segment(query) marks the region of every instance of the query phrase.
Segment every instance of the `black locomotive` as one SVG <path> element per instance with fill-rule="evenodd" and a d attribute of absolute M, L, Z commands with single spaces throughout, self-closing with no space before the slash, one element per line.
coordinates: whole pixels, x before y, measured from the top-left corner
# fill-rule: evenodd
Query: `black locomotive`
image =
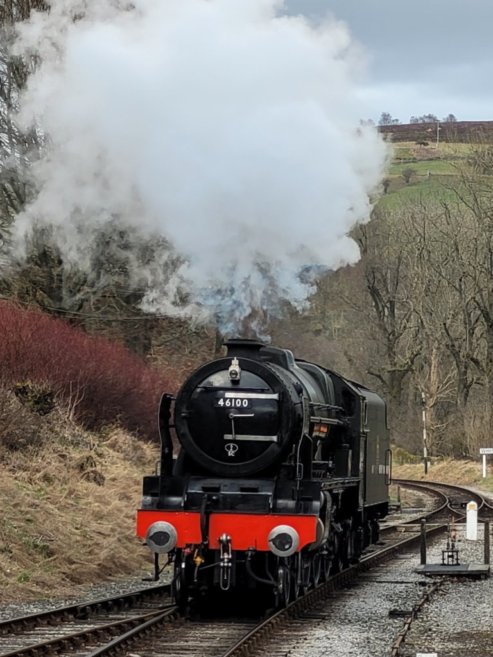
<path fill-rule="evenodd" d="M 159 554 L 167 554 L 174 567 L 173 591 L 176 600 L 184 604 L 190 595 L 214 588 L 228 590 L 260 588 L 273 593 L 276 604 L 285 605 L 300 592 L 326 578 L 331 570 L 340 569 L 357 560 L 365 547 L 378 539 L 379 520 L 388 513 L 388 490 L 391 474 L 391 454 L 384 401 L 374 392 L 319 365 L 294 358 L 289 350 L 272 347 L 256 341 L 239 339 L 227 341 L 227 356 L 207 363 L 194 372 L 179 391 L 174 404 L 174 420 L 171 424 L 172 397 L 164 394 L 160 409 L 161 453 L 160 474 L 144 478 L 142 508 L 138 511 L 137 532 L 155 554 L 156 576 L 159 571 Z M 174 458 L 170 427 L 174 426 L 181 449 Z"/>

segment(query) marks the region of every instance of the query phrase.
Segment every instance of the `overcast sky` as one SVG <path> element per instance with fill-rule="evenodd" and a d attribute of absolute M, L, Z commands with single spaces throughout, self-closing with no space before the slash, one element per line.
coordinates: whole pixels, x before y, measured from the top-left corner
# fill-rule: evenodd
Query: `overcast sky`
<path fill-rule="evenodd" d="M 459 120 L 493 120 L 493 0 L 345 0 L 285 0 L 290 12 L 305 14 L 317 20 L 329 13 L 346 23 L 355 40 L 363 46 L 369 58 L 367 84 L 361 92 L 371 109 L 369 118 L 378 119 L 383 110 L 406 124 L 410 116 L 432 113 L 442 118 L 452 112 Z"/>

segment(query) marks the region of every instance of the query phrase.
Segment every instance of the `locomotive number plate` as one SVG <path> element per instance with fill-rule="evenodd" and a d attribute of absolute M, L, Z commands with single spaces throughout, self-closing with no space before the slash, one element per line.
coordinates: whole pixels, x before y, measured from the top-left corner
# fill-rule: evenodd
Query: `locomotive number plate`
<path fill-rule="evenodd" d="M 216 400 L 215 406 L 217 407 L 229 409 L 235 408 L 238 409 L 245 409 L 251 407 L 251 400 L 247 398 L 237 397 L 233 398 L 220 398 Z"/>

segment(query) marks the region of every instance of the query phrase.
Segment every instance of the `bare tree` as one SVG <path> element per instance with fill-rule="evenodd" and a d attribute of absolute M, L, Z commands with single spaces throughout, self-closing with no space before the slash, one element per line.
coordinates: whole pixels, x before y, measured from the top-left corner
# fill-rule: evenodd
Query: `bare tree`
<path fill-rule="evenodd" d="M 28 173 L 30 161 L 38 155 L 43 141 L 39 132 L 34 129 L 24 132 L 16 124 L 15 117 L 18 109 L 19 95 L 26 83 L 29 73 L 36 64 L 34 59 L 27 61 L 12 54 L 12 45 L 14 41 L 14 22 L 28 18 L 32 8 L 45 8 L 44 2 L 16 2 L 12 0 L 3 4 L 0 10 L 0 239 L 4 245 L 8 235 L 9 227 L 15 216 L 22 208 L 33 192 Z"/>
<path fill-rule="evenodd" d="M 5 25 L 11 25 L 16 22 L 25 20 L 29 18 L 33 10 L 46 11 L 49 5 L 42 0 L 4 0 L 0 7 L 0 24 Z"/>
<path fill-rule="evenodd" d="M 387 125 L 393 125 L 400 124 L 400 123 L 399 119 L 395 118 L 393 118 L 391 114 L 387 112 L 382 112 L 382 113 L 378 122 L 378 125 L 382 126 Z"/>
<path fill-rule="evenodd" d="M 410 124 L 427 123 L 435 123 L 439 122 L 439 120 L 437 116 L 433 114 L 429 113 L 421 116 L 411 116 L 410 119 Z"/>
<path fill-rule="evenodd" d="M 432 432 L 435 443 L 440 444 L 442 453 L 453 453 L 457 442 L 464 434 L 464 413 L 472 387 L 478 382 L 480 319 L 474 304 L 471 287 L 466 278 L 458 252 L 463 240 L 460 214 L 445 211 L 448 206 L 429 200 L 414 204 L 410 226 L 416 246 L 417 257 L 414 269 L 424 285 L 415 308 L 420 321 L 423 352 L 415 372 L 416 387 L 425 394 L 429 418 L 433 425 Z"/>
<path fill-rule="evenodd" d="M 470 176 L 464 173 L 454 191 L 462 209 L 462 226 L 463 238 L 456 247 L 457 257 L 461 264 L 466 282 L 471 289 L 471 298 L 470 303 L 480 315 L 482 333 L 481 339 L 484 350 L 484 360 L 476 359 L 476 365 L 483 375 L 487 393 L 489 413 L 489 429 L 493 429 L 493 345 L 493 185 L 489 177 Z"/>
<path fill-rule="evenodd" d="M 415 175 L 416 171 L 416 170 L 410 167 L 407 167 L 402 170 L 401 175 L 404 180 L 406 184 L 409 184 L 413 175 Z"/>
<path fill-rule="evenodd" d="M 374 321 L 379 330 L 381 345 L 385 358 L 377 361 L 369 369 L 369 374 L 379 380 L 384 387 L 389 397 L 397 404 L 401 401 L 404 383 L 412 370 L 415 362 L 421 351 L 421 346 L 418 339 L 419 327 L 416 321 L 413 296 L 415 282 L 411 274 L 409 244 L 402 244 L 402 228 L 394 215 L 384 210 L 375 211 L 372 222 L 362 227 L 358 238 L 363 258 L 366 286 L 373 312 Z"/>

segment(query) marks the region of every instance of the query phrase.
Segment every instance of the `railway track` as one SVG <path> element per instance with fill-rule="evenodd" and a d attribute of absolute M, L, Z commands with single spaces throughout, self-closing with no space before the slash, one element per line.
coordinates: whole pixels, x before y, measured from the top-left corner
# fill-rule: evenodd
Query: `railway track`
<path fill-rule="evenodd" d="M 157 622 L 177 615 L 176 605 L 172 605 L 169 597 L 170 589 L 169 585 L 158 585 L 130 593 L 61 607 L 35 614 L 11 618 L 0 622 L 0 657 L 24 657 L 63 654 L 79 655 L 87 654 L 87 646 L 107 642 L 108 637 L 121 636 L 152 621 Z"/>
<path fill-rule="evenodd" d="M 423 491 L 441 498 L 443 502 L 433 515 L 433 519 L 438 519 L 443 516 L 447 515 L 452 516 L 456 519 L 463 519 L 466 514 L 466 506 L 471 501 L 477 502 L 478 508 L 478 517 L 480 521 L 493 521 L 493 503 L 486 498 L 483 494 L 470 488 L 438 482 L 422 481 L 398 479 L 393 481 L 394 484 L 418 491 Z"/>
<path fill-rule="evenodd" d="M 401 551 L 406 551 L 420 541 L 420 532 L 414 517 L 399 523 L 397 527 L 388 527 L 382 532 L 381 545 L 365 554 L 359 563 L 332 576 L 325 582 L 300 597 L 285 608 L 270 614 L 258 623 L 250 622 L 251 627 L 245 626 L 245 621 L 220 625 L 214 623 L 210 626 L 212 630 L 211 635 L 218 638 L 212 644 L 208 644 L 206 653 L 202 642 L 197 646 L 196 637 L 201 628 L 192 622 L 184 625 L 180 628 L 180 643 L 176 644 L 169 627 L 165 636 L 158 638 L 154 637 L 150 643 L 146 641 L 139 645 L 138 654 L 151 654 L 156 657 L 167 657 L 185 655 L 189 657 L 197 657 L 205 655 L 209 657 L 249 657 L 256 654 L 258 650 L 270 655 L 279 654 L 285 655 L 284 641 L 296 634 L 302 637 L 304 621 L 318 618 L 326 612 L 312 611 L 316 607 L 337 595 L 337 592 L 355 582 L 361 574 L 393 557 Z M 436 501 L 426 515 L 432 515 L 442 511 L 448 505 L 445 495 L 440 492 L 430 492 Z M 426 532 L 431 535 L 447 529 L 448 523 L 433 523 Z M 283 639 L 281 645 L 271 645 L 268 639 L 282 635 Z M 233 643 L 227 650 L 223 650 L 223 644 L 227 641 Z M 240 635 L 236 641 L 232 640 L 235 634 Z M 135 653 L 125 653 L 128 657 Z"/>
<path fill-rule="evenodd" d="M 274 614 L 244 637 L 230 650 L 220 657 L 252 657 L 258 654 L 286 654 L 284 644 L 278 653 L 273 645 L 266 643 L 273 633 L 281 633 L 285 642 L 289 636 L 303 635 L 303 620 L 318 618 L 326 612 L 315 611 L 315 616 L 311 610 L 318 602 L 333 597 L 337 590 L 355 581 L 361 573 L 380 564 L 402 550 L 407 550 L 421 540 L 420 525 L 416 521 L 416 516 L 407 521 L 386 527 L 381 536 L 383 547 L 363 557 L 359 563 L 329 579 L 327 583 L 321 585 L 290 605 L 285 609 Z M 458 519 L 465 516 L 465 505 L 472 499 L 477 502 L 483 517 L 488 517 L 493 510 L 491 505 L 482 495 L 463 488 L 438 483 L 418 482 L 407 480 L 396 480 L 397 484 L 425 492 L 434 498 L 433 508 L 419 514 L 419 518 L 425 518 L 430 521 L 426 531 L 428 536 L 447 531 L 451 515 Z M 424 592 L 405 620 L 402 627 L 389 651 L 396 657 L 399 653 L 399 647 L 404 640 L 413 620 L 422 607 L 439 588 L 439 584 L 433 582 Z M 262 645 L 262 650 L 256 650 Z"/>
<path fill-rule="evenodd" d="M 430 493 L 443 500 L 437 507 L 427 518 L 437 522 L 441 519 L 453 518 L 457 522 L 465 520 L 467 512 L 466 507 L 470 501 L 476 502 L 478 510 L 478 521 L 483 522 L 491 522 L 493 518 L 493 504 L 481 493 L 466 487 L 438 482 L 424 482 L 412 480 L 395 480 L 394 483 L 406 488 Z M 418 613 L 434 592 L 440 589 L 444 581 L 443 578 L 434 582 L 429 590 L 425 592 L 407 617 L 403 626 L 396 638 L 390 652 L 391 657 L 399 657 L 401 648 Z"/>
<path fill-rule="evenodd" d="M 431 535 L 446 530 L 452 515 L 457 518 L 464 516 L 466 503 L 472 499 L 477 501 L 482 517 L 488 517 L 493 511 L 491 504 L 477 493 L 436 482 L 431 483 L 402 480 L 396 480 L 397 485 L 416 490 L 425 491 L 434 498 L 430 508 L 394 525 L 387 525 L 381 532 L 381 544 L 364 554 L 359 563 L 329 577 L 327 581 L 312 589 L 292 602 L 284 609 L 271 613 L 261 620 L 252 616 L 203 619 L 184 618 L 169 600 L 169 586 L 157 586 L 134 593 L 80 605 L 74 605 L 20 618 L 11 619 L 0 623 L 0 657 L 59 655 L 71 654 L 75 657 L 101 657 L 105 655 L 152 655 L 156 657 L 205 657 L 231 657 L 255 655 L 258 647 L 281 633 L 284 638 L 288 632 L 302 634 L 303 620 L 313 618 L 322 612 L 311 610 L 324 601 L 334 597 L 340 589 L 356 581 L 361 574 L 391 558 L 401 551 L 407 551 L 420 540 L 418 516 L 429 518 L 427 533 Z"/>

